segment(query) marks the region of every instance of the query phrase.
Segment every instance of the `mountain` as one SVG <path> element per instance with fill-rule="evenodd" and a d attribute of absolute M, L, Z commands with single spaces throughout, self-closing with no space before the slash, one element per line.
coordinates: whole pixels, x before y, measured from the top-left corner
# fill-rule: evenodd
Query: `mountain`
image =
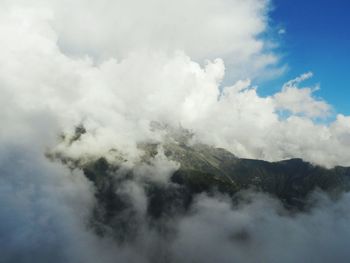
<path fill-rule="evenodd" d="M 51 155 L 50 158 L 60 160 L 74 169 L 81 169 L 85 175 L 95 186 L 96 205 L 92 214 L 90 225 L 101 235 L 110 234 L 121 242 L 131 239 L 139 232 L 138 222 L 140 213 L 135 204 L 135 196 L 129 193 L 135 189 L 145 197 L 146 201 L 145 215 L 150 225 L 161 231 L 169 232 L 169 224 L 163 224 L 179 215 L 185 215 L 190 209 L 194 199 L 200 194 L 214 195 L 219 194 L 227 195 L 232 199 L 233 203 L 239 199 L 239 193 L 248 189 L 253 191 L 266 193 L 279 199 L 288 210 L 295 211 L 307 209 L 309 195 L 316 190 L 321 190 L 327 193 L 331 198 L 337 198 L 341 193 L 350 189 L 350 168 L 340 167 L 328 169 L 305 162 L 300 159 L 295 159 L 273 162 L 238 158 L 223 148 L 216 148 L 203 144 L 193 144 L 189 143 L 190 134 L 183 133 L 169 133 L 163 143 L 143 143 L 138 146 L 144 153 L 136 167 L 151 164 L 153 159 L 159 154 L 163 154 L 166 158 L 179 164 L 178 169 L 172 173 L 167 182 L 155 180 L 151 170 L 147 170 L 143 176 L 138 175 L 137 169 L 124 167 L 122 162 L 108 162 L 106 158 L 102 157 L 86 162 L 79 162 L 79 160 L 68 160 L 60 155 Z M 80 139 L 80 135 L 75 134 L 70 143 Z M 80 128 L 79 133 L 83 133 L 86 131 Z"/>

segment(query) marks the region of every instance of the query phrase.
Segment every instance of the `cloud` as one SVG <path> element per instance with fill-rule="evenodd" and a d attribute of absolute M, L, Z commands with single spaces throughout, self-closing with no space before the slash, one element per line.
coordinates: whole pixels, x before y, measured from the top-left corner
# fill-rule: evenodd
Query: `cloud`
<path fill-rule="evenodd" d="M 224 199 L 200 197 L 191 216 L 173 220 L 179 236 L 169 244 L 156 233 L 146 227 L 143 215 L 146 200 L 140 182 L 127 182 L 120 191 L 129 196 L 134 209 L 139 212 L 141 229 L 145 232 L 133 244 L 123 247 L 106 238 L 100 238 L 87 228 L 90 213 L 95 201 L 93 188 L 81 172 L 50 163 L 44 155 L 48 150 L 84 160 L 103 156 L 112 161 L 120 152 L 140 176 L 155 174 L 157 180 L 166 183 L 168 176 L 177 166 L 162 155 L 156 156 L 150 164 L 136 167 L 143 153 L 137 146 L 141 142 L 158 142 L 163 140 L 165 134 L 152 128 L 151 122 L 164 123 L 175 128 L 180 126 L 193 132 L 195 140 L 228 149 L 237 156 L 270 160 L 298 157 L 323 166 L 350 165 L 350 117 L 339 114 L 333 122 L 322 124 L 316 120 L 330 113 L 331 107 L 324 101 L 314 97 L 313 88 L 301 88 L 297 85 L 310 74 L 304 75 L 284 85 L 281 91 L 269 97 L 260 96 L 257 87 L 252 87 L 249 78 L 266 75 L 266 68 L 277 61 L 277 55 L 265 49 L 265 41 L 259 36 L 268 29 L 268 1 L 257 0 L 241 1 L 180 1 L 165 3 L 161 1 L 102 1 L 1 1 L 0 30 L 0 123 L 0 241 L 4 262 L 46 262 L 56 256 L 56 262 L 146 262 L 160 255 L 185 262 L 190 259 L 201 262 L 212 259 L 224 262 L 231 258 L 244 262 L 257 262 L 256 255 L 273 263 L 285 255 L 290 262 L 301 261 L 305 259 L 331 261 L 325 253 L 327 247 L 339 255 L 338 262 L 349 256 L 341 241 L 349 238 L 347 205 L 348 195 L 336 203 L 326 202 L 310 213 L 295 217 L 281 216 L 278 203 L 266 197 L 257 197 L 251 203 L 235 209 Z M 83 124 L 87 131 L 78 142 L 59 141 L 59 133 L 72 134 L 78 124 Z M 222 85 L 226 75 L 233 81 L 232 85 Z M 199 246 L 204 254 L 192 254 Z M 281 110 L 288 110 L 288 116 L 280 115 Z M 300 253 L 290 253 L 291 246 Z M 313 233 L 322 233 L 318 239 Z M 286 232 L 291 238 L 285 240 Z"/>
<path fill-rule="evenodd" d="M 281 29 L 277 29 L 279 30 L 277 31 L 279 35 L 283 35 L 286 34 L 286 29 L 284 28 L 279 28 Z"/>
<path fill-rule="evenodd" d="M 305 262 L 346 262 L 349 255 L 346 245 L 346 241 L 349 237 L 350 231 L 348 224 L 350 217 L 347 207 L 349 203 L 348 193 L 338 202 L 331 201 L 321 195 L 313 197 L 318 201 L 316 208 L 306 213 L 290 215 L 281 207 L 279 203 L 267 196 L 250 194 L 247 199 L 251 201 L 238 207 L 234 207 L 224 199 L 219 200 L 206 197 L 199 198 L 195 207 L 196 213 L 180 221 L 178 239 L 173 243 L 175 254 L 176 262 L 212 262 L 216 261 L 223 262 Z"/>
<path fill-rule="evenodd" d="M 81 172 L 74 171 L 73 173 L 60 165 L 49 163 L 45 157 L 34 152 L 29 148 L 7 145 L 9 149 L 5 152 L 1 151 L 0 158 L 0 226 L 1 262 L 95 262 L 99 256 L 105 262 L 113 262 L 107 260 L 113 250 L 105 251 L 111 244 L 99 239 L 94 235 L 86 230 L 86 226 L 83 222 L 88 220 L 94 203 L 92 186 Z"/>
<path fill-rule="evenodd" d="M 318 87 L 313 89 L 309 88 L 298 88 L 298 84 L 307 79 L 312 78 L 312 73 L 305 73 L 299 77 L 284 84 L 282 91 L 274 95 L 274 99 L 276 103 L 276 108 L 289 111 L 293 114 L 298 114 L 305 115 L 312 118 L 319 117 L 327 117 L 330 113 L 330 107 L 327 103 L 322 100 L 318 100 L 313 97 L 312 93 L 318 90 Z"/>
<path fill-rule="evenodd" d="M 122 59 L 137 50 L 161 50 L 166 52 L 183 51 L 190 56 L 193 60 L 202 64 L 208 59 L 224 58 L 228 66 L 230 80 L 237 79 L 241 77 L 256 77 L 270 65 L 270 72 L 279 57 L 265 46 L 265 41 L 259 35 L 268 29 L 268 25 L 266 15 L 269 9 L 269 0 L 251 0 L 247 1 L 235 0 L 222 0 L 213 2 L 209 0 L 200 0 L 166 2 L 159 0 L 143 1 L 135 0 L 127 1 L 95 0 L 87 2 L 80 0 L 74 2 L 53 0 L 47 1 L 4 1 L 3 6 L 13 10 L 15 6 L 38 10 L 50 17 L 49 22 L 57 34 L 58 45 L 63 52 L 72 56 L 81 56 L 88 55 L 99 61 L 115 57 Z"/>
<path fill-rule="evenodd" d="M 20 132 L 36 133 L 39 127 L 43 137 L 50 135 L 49 143 L 45 140 L 38 140 L 46 145 L 53 144 L 55 133 L 73 131 L 76 124 L 83 123 L 89 132 L 83 136 L 81 141 L 67 147 L 63 144 L 57 146 L 57 150 L 62 151 L 73 157 L 108 155 L 111 148 L 122 149 L 130 160 L 136 160 L 140 153 L 136 146 L 140 142 L 150 140 L 159 140 L 163 137 L 150 129 L 150 122 L 155 121 L 175 126 L 180 125 L 195 132 L 197 139 L 213 145 L 226 148 L 240 157 L 274 160 L 296 157 L 324 166 L 349 165 L 350 155 L 344 142 L 348 136 L 348 131 L 331 128 L 337 126 L 340 118 L 344 124 L 348 122 L 348 118 L 339 117 L 331 124 L 321 124 L 313 119 L 329 115 L 330 107 L 326 102 L 314 97 L 312 88 L 298 88 L 301 81 L 311 75 L 307 74 L 285 84 L 281 91 L 270 97 L 261 97 L 256 87 L 251 87 L 249 80 L 238 81 L 232 86 L 220 87 L 225 74 L 225 65 L 222 59 L 209 60 L 202 66 L 185 53 L 179 51 L 171 53 L 157 50 L 150 51 L 138 50 L 120 60 L 112 57 L 97 64 L 89 57 L 77 58 L 64 54 L 57 43 L 60 36 L 52 25 L 50 12 L 41 10 L 14 9 L 7 15 L 2 16 L 2 28 L 0 57 L 3 64 L 0 71 L 1 90 L 4 95 L 2 118 L 7 127 L 2 132 L 3 138 L 13 136 Z M 288 111 L 289 115 L 284 117 L 279 114 L 282 109 Z M 32 125 L 34 114 L 37 124 Z"/>

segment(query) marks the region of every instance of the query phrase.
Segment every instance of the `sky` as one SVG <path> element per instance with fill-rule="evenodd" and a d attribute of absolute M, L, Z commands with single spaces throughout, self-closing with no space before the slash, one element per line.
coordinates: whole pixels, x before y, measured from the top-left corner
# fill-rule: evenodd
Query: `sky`
<path fill-rule="evenodd" d="M 263 94 L 269 94 L 278 90 L 283 83 L 305 72 L 311 71 L 314 75 L 308 84 L 320 84 L 320 89 L 315 95 L 325 99 L 332 105 L 335 112 L 341 112 L 345 114 L 350 114 L 350 76 L 349 72 L 350 66 L 350 18 L 349 14 L 350 2 L 346 0 L 338 0 L 334 1 L 326 0 L 311 1 L 295 0 L 291 1 L 281 0 L 275 0 L 272 4 L 272 10 L 270 14 L 271 25 L 274 31 L 281 33 L 276 36 L 279 45 L 277 49 L 281 56 L 281 63 L 287 64 L 287 70 L 280 77 L 262 84 L 260 92 Z"/>

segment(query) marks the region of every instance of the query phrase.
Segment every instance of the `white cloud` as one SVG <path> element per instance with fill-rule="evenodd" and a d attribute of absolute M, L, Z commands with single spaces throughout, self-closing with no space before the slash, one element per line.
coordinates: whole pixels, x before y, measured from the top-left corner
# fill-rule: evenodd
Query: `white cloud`
<path fill-rule="evenodd" d="M 297 78 L 286 83 L 283 87 L 281 92 L 275 94 L 274 98 L 277 108 L 280 109 L 289 111 L 294 114 L 298 114 L 305 115 L 309 117 L 327 117 L 330 113 L 331 107 L 325 101 L 316 99 L 312 96 L 313 92 L 317 91 L 319 87 L 313 88 L 299 88 L 298 84 L 307 79 L 312 77 L 312 73 L 306 73 Z"/>
<path fill-rule="evenodd" d="M 298 157 L 324 166 L 343 165 L 350 165 L 350 153 L 346 150 L 347 130 L 335 129 L 339 120 L 330 125 L 315 123 L 312 118 L 326 116 L 331 108 L 326 102 L 314 98 L 310 88 L 298 88 L 299 83 L 312 75 L 306 74 L 285 84 L 282 91 L 270 97 L 260 97 L 255 87 L 250 87 L 249 81 L 239 81 L 231 87 L 224 87 L 220 93 L 220 84 L 224 76 L 225 68 L 222 58 L 206 62 L 206 66 L 201 66 L 183 52 L 168 53 L 161 51 L 136 51 L 121 60 L 110 58 L 96 65 L 88 58 L 72 58 L 63 53 L 56 43 L 58 36 L 51 24 L 51 16 L 43 12 L 17 11 L 2 17 L 1 27 L 2 31 L 0 56 L 2 63 L 0 71 L 1 90 L 4 95 L 3 104 L 6 110 L 1 113 L 6 129 L 2 130 L 2 136 L 10 138 L 28 131 L 34 137 L 38 127 L 47 127 L 39 130 L 45 138 L 48 133 L 51 137 L 60 130 L 71 130 L 82 121 L 90 132 L 81 142 L 64 149 L 70 156 L 89 155 L 105 155 L 112 148 L 123 149 L 131 160 L 139 155 L 136 145 L 139 141 L 159 139 L 150 129 L 149 123 L 153 121 L 163 122 L 176 126 L 180 125 L 194 131 L 199 139 L 205 142 L 228 149 L 238 156 L 271 160 Z M 289 110 L 290 116 L 284 119 L 279 116 L 280 109 Z M 34 126 L 28 121 L 33 121 L 34 115 L 38 123 Z M 346 124 L 349 120 L 345 118 L 341 121 Z"/>
<path fill-rule="evenodd" d="M 115 148 L 122 152 L 132 161 L 137 161 L 140 153 L 136 146 L 139 141 L 161 140 L 162 134 L 150 130 L 150 122 L 156 121 L 186 128 L 195 132 L 197 140 L 226 148 L 238 156 L 271 160 L 300 157 L 323 166 L 350 165 L 350 117 L 339 114 L 334 122 L 322 125 L 313 119 L 329 114 L 330 107 L 327 103 L 314 97 L 312 88 L 299 88 L 298 84 L 309 75 L 305 75 L 286 84 L 279 93 L 269 97 L 261 97 L 248 79 L 264 73 L 264 68 L 277 60 L 276 55 L 264 52 L 264 41 L 257 36 L 267 28 L 267 1 L 258 0 L 240 1 L 179 1 L 173 2 L 153 1 L 103 1 L 1 1 L 0 30 L 0 98 L 1 108 L 0 150 L 1 194 L 0 217 L 1 243 L 6 245 L 7 257 L 20 250 L 19 257 L 24 257 L 33 251 L 40 252 L 43 246 L 55 247 L 73 262 L 84 262 L 97 260 L 112 262 L 117 252 L 121 259 L 130 257 L 135 247 L 115 251 L 109 248 L 111 242 L 102 243 L 80 226 L 87 217 L 79 211 L 88 211 L 93 201 L 93 191 L 80 172 L 73 177 L 64 167 L 48 164 L 43 156 L 45 150 L 54 148 L 72 157 L 105 156 L 111 158 L 109 149 Z M 62 144 L 56 145 L 58 134 L 63 131 L 69 133 L 82 122 L 88 131 L 80 141 L 69 146 Z M 148 169 L 160 177 L 175 169 L 176 165 L 158 156 Z M 140 210 L 145 209 L 142 190 L 131 184 L 126 186 L 126 192 L 130 190 Z M 225 223 L 235 221 L 236 214 L 228 209 L 226 204 L 219 203 L 217 210 L 227 216 Z M 236 80 L 235 85 L 220 88 L 225 74 Z M 277 233 L 283 233 L 284 218 L 268 221 L 269 226 L 278 223 Z M 263 210 L 247 212 L 247 218 L 267 217 Z M 306 229 L 300 220 L 296 227 L 301 237 Z M 196 227 L 200 229 L 207 226 L 206 214 Z M 281 109 L 289 111 L 289 116 L 282 119 L 279 113 Z M 323 234 L 327 236 L 330 221 L 324 220 L 324 224 L 328 227 Z M 306 233 L 307 244 L 312 244 L 313 238 Z M 86 257 L 75 252 L 82 250 L 89 252 Z M 288 227 L 288 233 L 294 233 L 293 222 Z M 143 244 L 142 251 L 147 253 L 149 244 Z M 257 229 L 262 241 L 264 229 Z M 322 238 L 322 244 L 315 248 L 324 248 L 326 243 Z M 29 246 L 28 239 L 40 247 Z M 306 222 L 311 227 L 316 218 Z M 277 238 L 270 244 L 275 245 L 281 240 Z M 41 235 L 42 231 L 48 231 L 48 237 Z M 289 243 L 285 242 L 283 250 L 287 250 Z M 142 259 L 132 257 L 136 263 Z M 28 225 L 34 228 L 17 228 Z M 348 217 L 346 212 L 342 227 Z M 225 229 L 218 229 L 218 236 Z M 38 217 L 42 225 L 36 225 Z M 44 259 L 36 254 L 38 261 Z M 186 230 L 186 221 L 181 227 Z M 70 250 L 70 245 L 78 250 Z"/>
<path fill-rule="evenodd" d="M 7 6 L 19 6 L 48 12 L 51 18 L 49 22 L 56 31 L 59 45 L 64 52 L 73 56 L 80 56 L 89 55 L 100 61 L 111 57 L 124 58 L 136 50 L 159 50 L 170 52 L 181 50 L 190 56 L 194 61 L 202 63 L 207 59 L 223 58 L 228 66 L 229 80 L 236 80 L 240 77 L 255 77 L 264 71 L 266 67 L 275 64 L 278 59 L 276 55 L 266 49 L 264 41 L 257 36 L 264 32 L 268 27 L 266 15 L 268 10 L 269 0 L 263 0 L 220 0 L 215 2 L 208 0 L 180 0 L 175 2 L 158 0 L 143 1 L 137 0 L 126 1 L 120 0 L 96 0 L 88 1 L 78 0 L 73 2 L 52 0 L 48 1 L 17 0 L 15 1 L 3 1 L 3 10 Z"/>

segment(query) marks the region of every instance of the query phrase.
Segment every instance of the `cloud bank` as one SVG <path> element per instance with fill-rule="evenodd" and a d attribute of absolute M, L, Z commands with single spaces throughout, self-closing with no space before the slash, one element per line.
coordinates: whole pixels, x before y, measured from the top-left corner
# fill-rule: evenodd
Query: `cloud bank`
<path fill-rule="evenodd" d="M 298 157 L 322 166 L 350 165 L 350 117 L 339 114 L 332 123 L 320 121 L 333 113 L 330 104 L 314 96 L 315 87 L 302 87 L 302 81 L 311 75 L 307 74 L 285 84 L 278 93 L 267 97 L 260 96 L 257 87 L 252 86 L 249 79 L 279 73 L 279 68 L 270 69 L 278 62 L 278 55 L 268 49 L 269 41 L 260 36 L 268 30 L 268 1 L 259 0 L 239 1 L 185 1 L 167 2 L 155 0 L 149 1 L 74 1 L 17 1 L 0 2 L 0 121 L 0 170 L 1 174 L 0 241 L 3 252 L 3 262 L 29 262 L 29 254 L 35 262 L 46 262 L 54 257 L 60 262 L 142 262 L 150 259 L 150 251 L 163 242 L 149 232 L 150 240 L 141 240 L 133 246 L 124 248 L 116 247 L 113 241 L 101 240 L 85 228 L 85 224 L 94 202 L 93 188 L 80 172 L 72 172 L 57 164 L 50 164 L 43 154 L 50 148 L 74 158 L 105 156 L 113 160 L 110 149 L 119 149 L 132 162 L 140 157 L 139 142 L 162 140 L 162 134 L 150 128 L 153 121 L 191 130 L 195 135 L 195 140 L 227 149 L 239 157 L 275 160 Z M 233 258 L 240 262 L 257 262 L 260 256 L 269 262 L 280 261 L 282 255 L 288 255 L 286 262 L 330 261 L 328 256 L 314 251 L 325 251 L 327 247 L 339 256 L 339 262 L 348 256 L 341 242 L 349 237 L 347 204 L 349 199 L 345 196 L 339 203 L 322 206 L 311 213 L 293 218 L 280 216 L 277 203 L 264 197 L 235 211 L 223 200 L 200 198 L 193 216 L 178 221 L 179 237 L 165 249 L 165 256 L 180 261 L 204 262 L 209 259 L 225 262 Z M 72 133 L 77 124 L 83 124 L 88 131 L 79 142 L 70 145 L 57 143 L 60 132 Z M 236 224 L 249 232 L 253 228 L 255 235 L 244 245 L 226 236 L 226 228 Z M 162 178 L 162 159 L 153 166 Z M 198 246 L 209 255 L 192 254 Z M 281 239 L 282 233 L 292 234 L 289 240 Z M 232 85 L 222 84 L 226 74 Z M 301 253 L 290 254 L 290 246 Z M 132 256 L 135 251 L 142 251 L 140 257 Z M 132 194 L 138 190 L 130 185 Z M 322 233 L 318 239 L 312 233 Z M 282 249 L 274 252 L 275 245 Z"/>
<path fill-rule="evenodd" d="M 124 58 L 111 57 L 98 63 L 87 55 L 81 58 L 70 56 L 63 52 L 58 44 L 60 36 L 53 26 L 53 14 L 45 9 L 28 9 L 10 8 L 9 14 L 2 16 L 1 61 L 2 105 L 5 110 L 1 114 L 5 128 L 3 136 L 13 136 L 13 129 L 22 132 L 37 132 L 37 126 L 33 126 L 27 118 L 36 118 L 41 126 L 50 121 L 49 129 L 55 126 L 62 130 L 68 130 L 81 121 L 94 135 L 83 139 L 80 151 L 86 153 L 90 151 L 101 153 L 111 147 L 133 149 L 136 142 L 152 138 L 156 136 L 150 132 L 149 122 L 156 121 L 176 126 L 180 125 L 195 132 L 199 139 L 207 143 L 226 148 L 238 156 L 270 160 L 277 160 L 294 157 L 299 157 L 322 166 L 349 165 L 348 138 L 349 117 L 339 114 L 333 123 L 325 124 L 316 120 L 330 114 L 331 106 L 313 96 L 314 88 L 300 86 L 301 81 L 310 75 L 304 75 L 286 84 L 278 94 L 262 98 L 248 80 L 240 80 L 231 86 L 220 86 L 226 70 L 224 62 L 221 58 L 206 62 L 203 67 L 183 51 L 166 52 L 157 48 L 148 51 L 136 49 Z M 243 37 L 240 41 L 244 47 L 245 40 Z M 255 33 L 251 33 L 250 37 L 254 39 Z"/>

